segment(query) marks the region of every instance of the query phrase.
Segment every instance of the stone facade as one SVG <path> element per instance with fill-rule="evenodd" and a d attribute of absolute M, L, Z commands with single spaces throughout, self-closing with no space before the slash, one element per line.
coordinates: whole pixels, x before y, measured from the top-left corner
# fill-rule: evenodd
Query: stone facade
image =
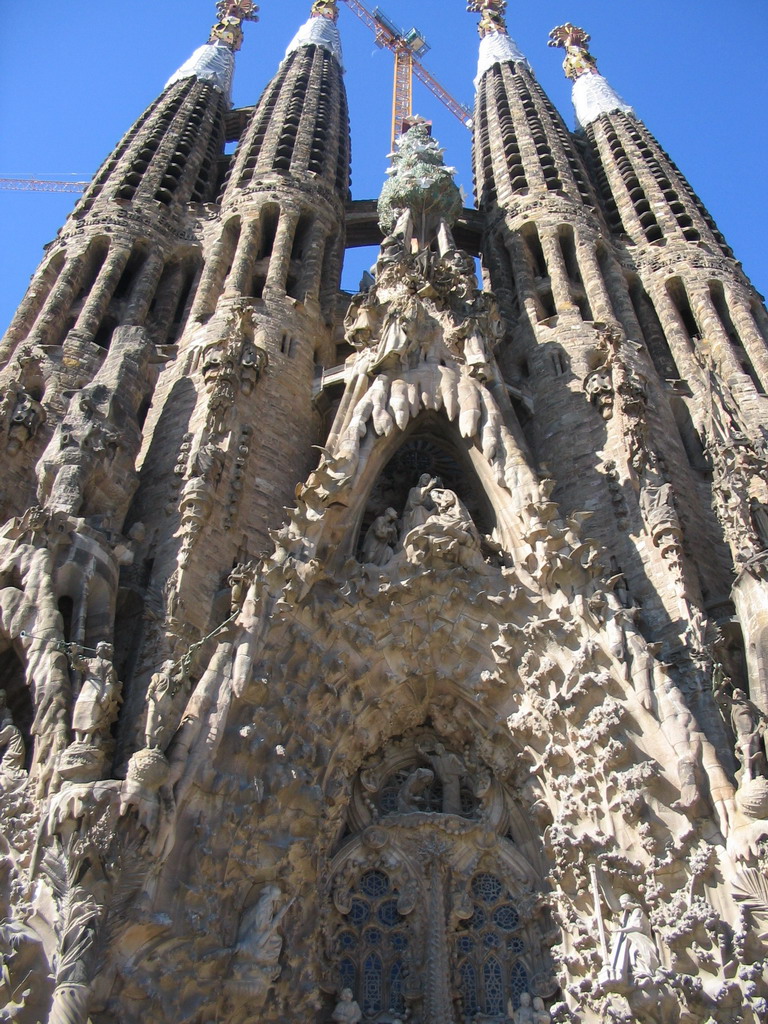
<path fill-rule="evenodd" d="M 758 1024 L 768 1018 L 768 772 L 765 743 L 768 714 L 768 315 L 705 209 L 648 130 L 599 73 L 584 30 L 563 24 L 550 39 L 565 50 L 580 132 L 569 133 L 504 24 L 504 0 L 471 0 L 481 19 L 474 148 L 478 211 L 466 211 L 438 145 L 418 118 L 400 140 L 377 208 L 349 202 L 349 131 L 335 2 L 317 0 L 260 100 L 246 111 L 231 111 L 228 94 L 243 23 L 257 18 L 251 0 L 220 0 L 217 26 L 108 158 L 45 258 L 0 346 L 0 450 L 6 482 L 0 512 L 0 897 L 0 1016 L 24 1024 L 249 1024 L 253 1022 Z M 352 297 L 338 291 L 346 230 L 384 239 L 369 288 Z M 478 287 L 472 255 L 481 253 L 485 279 Z"/>

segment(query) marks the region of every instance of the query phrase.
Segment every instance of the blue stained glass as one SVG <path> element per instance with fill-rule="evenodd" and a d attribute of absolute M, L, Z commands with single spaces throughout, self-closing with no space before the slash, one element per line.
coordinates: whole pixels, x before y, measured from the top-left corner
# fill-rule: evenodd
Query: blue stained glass
<path fill-rule="evenodd" d="M 459 952 L 465 955 L 472 953 L 475 946 L 474 940 L 468 935 L 460 935 L 457 941 L 457 945 Z"/>
<path fill-rule="evenodd" d="M 363 966 L 363 1012 L 367 1017 L 382 1011 L 382 963 L 380 957 L 375 954 L 370 954 L 365 960 Z"/>
<path fill-rule="evenodd" d="M 520 1002 L 520 996 L 523 992 L 528 991 L 528 977 L 527 972 L 523 964 L 518 961 L 513 967 L 510 973 L 510 989 L 513 1005 L 516 1010 L 519 1006 Z"/>
<path fill-rule="evenodd" d="M 391 946 L 398 952 L 404 951 L 408 946 L 408 939 L 406 934 L 401 932 L 396 932 L 390 936 Z"/>
<path fill-rule="evenodd" d="M 370 928 L 364 934 L 364 939 L 367 944 L 373 946 L 380 945 L 382 940 L 382 933 L 378 929 Z"/>
<path fill-rule="evenodd" d="M 514 954 L 518 954 L 522 953 L 525 947 L 523 941 L 517 937 L 513 937 L 508 941 L 507 946 L 508 950 Z"/>
<path fill-rule="evenodd" d="M 360 883 L 360 888 L 364 895 L 375 899 L 384 896 L 390 889 L 389 879 L 382 871 L 372 870 L 365 873 L 362 877 Z"/>
<path fill-rule="evenodd" d="M 338 967 L 339 975 L 339 985 L 340 989 L 349 988 L 354 992 L 356 989 L 356 967 L 354 962 L 348 957 L 344 957 L 340 962 Z"/>
<path fill-rule="evenodd" d="M 339 946 L 344 950 L 348 950 L 354 948 L 356 944 L 356 938 L 353 933 L 346 931 L 340 934 L 338 938 Z"/>
<path fill-rule="evenodd" d="M 501 946 L 501 942 L 498 936 L 492 932 L 488 932 L 483 937 L 484 946 L 489 949 L 499 948 Z"/>
<path fill-rule="evenodd" d="M 498 901 L 502 897 L 503 889 L 501 882 L 494 876 L 484 873 L 476 875 L 473 879 L 471 887 L 473 897 L 488 904 L 492 904 Z"/>
<path fill-rule="evenodd" d="M 360 926 L 366 923 L 370 916 L 370 908 L 367 902 L 358 898 L 354 898 L 351 904 L 351 908 L 348 916 L 350 921 L 355 925 Z"/>
<path fill-rule="evenodd" d="M 397 899 L 391 899 L 381 904 L 377 912 L 378 919 L 384 925 L 389 927 L 397 925 L 400 921 L 400 915 L 397 909 Z"/>
<path fill-rule="evenodd" d="M 389 1004 L 389 1009 L 395 1013 L 402 1013 L 405 1009 L 405 1001 L 404 997 L 405 987 L 405 980 L 403 972 L 403 965 L 401 961 L 397 960 L 393 964 L 390 970 L 390 982 L 389 989 L 390 993 Z"/>
<path fill-rule="evenodd" d="M 490 1015 L 504 1014 L 504 998 L 502 972 L 501 966 L 495 957 L 490 957 L 483 965 L 483 978 L 485 994 L 485 1012 Z"/>
<path fill-rule="evenodd" d="M 511 931 L 518 927 L 519 923 L 519 916 L 515 908 L 509 905 L 502 905 L 495 910 L 493 914 L 493 922 L 500 928 L 506 931 Z"/>
<path fill-rule="evenodd" d="M 464 962 L 461 966 L 460 971 L 460 989 L 463 1001 L 463 1008 L 466 1016 L 472 1016 L 476 1015 L 478 1008 L 477 985 L 477 978 L 474 965 L 468 962 Z"/>
<path fill-rule="evenodd" d="M 482 929 L 486 922 L 486 915 L 482 908 L 475 905 L 473 915 L 467 922 L 467 928 L 474 930 Z"/>

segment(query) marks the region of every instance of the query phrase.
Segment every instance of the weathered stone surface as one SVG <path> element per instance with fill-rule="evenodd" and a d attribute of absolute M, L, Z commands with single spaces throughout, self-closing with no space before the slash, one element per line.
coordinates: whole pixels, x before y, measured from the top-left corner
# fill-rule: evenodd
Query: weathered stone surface
<path fill-rule="evenodd" d="M 247 123 L 219 201 L 212 204 L 226 106 L 219 88 L 186 65 L 108 160 L 50 250 L 3 342 L 0 375 L 0 456 L 8 485 L 0 514 L 0 1017 L 26 1024 L 240 1024 L 297 1021 L 393 1024 L 605 1024 L 757 1024 L 768 1015 L 768 766 L 768 481 L 765 422 L 768 315 L 677 169 L 626 105 L 601 110 L 577 145 L 504 30 L 505 0 L 472 0 L 484 39 L 474 131 L 486 289 L 451 231 L 459 209 L 451 172 L 422 124 L 401 142 L 381 205 L 383 242 L 370 287 L 353 297 L 338 294 L 348 185 L 349 139 L 334 2 L 319 0 Z M 555 31 L 576 82 L 597 70 L 583 31 L 569 24 Z M 222 0 L 214 39 L 234 50 L 256 5 Z"/>

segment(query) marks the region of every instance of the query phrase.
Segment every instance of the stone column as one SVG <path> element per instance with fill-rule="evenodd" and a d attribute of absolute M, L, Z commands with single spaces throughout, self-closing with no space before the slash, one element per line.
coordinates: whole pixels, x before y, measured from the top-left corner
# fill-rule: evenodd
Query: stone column
<path fill-rule="evenodd" d="M 261 230 L 260 215 L 256 213 L 243 222 L 237 248 L 230 273 L 227 278 L 223 294 L 230 295 L 248 296 L 252 294 L 252 281 L 256 259 L 261 238 Z"/>
<path fill-rule="evenodd" d="M 572 298 L 567 271 L 558 236 L 543 228 L 540 233 L 540 239 L 551 283 L 552 293 L 557 313 L 562 314 L 578 309 Z"/>
<path fill-rule="evenodd" d="M 90 342 L 94 340 L 125 268 L 130 258 L 130 249 L 119 249 L 110 252 L 102 265 L 89 295 L 76 322 L 75 329 L 80 337 Z"/>
<path fill-rule="evenodd" d="M 29 337 L 30 344 L 49 344 L 50 335 L 66 317 L 81 281 L 85 266 L 85 253 L 72 257 L 67 261 L 54 288 L 48 298 Z"/>
<path fill-rule="evenodd" d="M 287 279 L 295 231 L 301 215 L 296 211 L 281 210 L 267 275 L 264 293 L 273 295 L 285 293 Z"/>
<path fill-rule="evenodd" d="M 137 279 L 128 302 L 122 321 L 125 325 L 144 324 L 161 277 L 164 265 L 164 258 L 162 254 L 156 253 L 148 257 Z"/>

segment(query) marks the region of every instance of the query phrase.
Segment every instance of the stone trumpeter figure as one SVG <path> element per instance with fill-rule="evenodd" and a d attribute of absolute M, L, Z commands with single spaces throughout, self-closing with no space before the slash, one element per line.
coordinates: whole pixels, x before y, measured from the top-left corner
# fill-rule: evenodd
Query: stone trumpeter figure
<path fill-rule="evenodd" d="M 120 685 L 112 661 L 113 649 L 111 644 L 103 641 L 98 643 L 94 657 L 84 657 L 77 646 L 73 644 L 71 656 L 73 666 L 84 673 L 84 679 L 73 711 L 72 726 L 75 741 L 103 747 L 120 704 Z"/>

